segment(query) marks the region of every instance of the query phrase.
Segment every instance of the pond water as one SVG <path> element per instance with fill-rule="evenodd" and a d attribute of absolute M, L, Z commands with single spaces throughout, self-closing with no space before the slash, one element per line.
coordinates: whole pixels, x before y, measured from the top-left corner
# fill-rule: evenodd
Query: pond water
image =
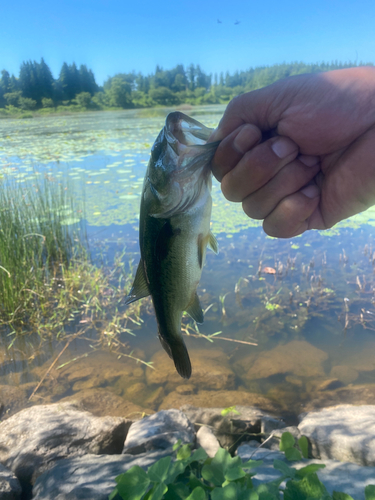
<path fill-rule="evenodd" d="M 315 408 L 342 403 L 375 404 L 375 241 L 373 237 L 374 211 L 370 210 L 326 232 L 313 231 L 292 240 L 278 240 L 267 237 L 257 222 L 246 218 L 238 205 L 227 202 L 221 194 L 219 184 L 214 182 L 212 228 L 218 239 L 220 250 L 218 257 L 209 251 L 198 291 L 205 313 L 205 323 L 198 328 L 187 316 L 183 320 L 183 331 L 192 362 L 193 374 L 189 381 L 181 379 L 157 339 L 154 314 L 149 299 L 143 299 L 141 322 L 132 325 L 131 331 L 121 333 L 121 340 L 132 358 L 121 357 L 109 351 L 93 349 L 88 338 L 71 341 L 56 363 L 51 365 L 65 345 L 54 342 L 39 344 L 37 333 L 20 339 L 9 348 L 9 337 L 1 340 L 0 396 L 3 412 L 8 415 L 30 404 L 76 398 L 96 414 L 120 415 L 135 418 L 159 409 L 185 405 L 227 407 L 241 404 L 257 406 L 294 422 L 299 413 Z M 151 146 L 169 110 L 157 110 L 92 113 L 24 120 L 0 120 L 0 170 L 20 182 L 48 173 L 55 178 L 69 178 L 79 198 L 84 196 L 89 239 L 94 261 L 99 265 L 103 259 L 111 263 L 117 253 L 125 249 L 124 262 L 139 261 L 137 223 L 141 188 Z M 209 126 L 217 125 L 224 108 L 217 106 L 197 108 L 184 111 Z M 28 400 L 41 379 L 41 384 L 32 399 Z M 73 223 L 76 214 L 70 214 Z"/>

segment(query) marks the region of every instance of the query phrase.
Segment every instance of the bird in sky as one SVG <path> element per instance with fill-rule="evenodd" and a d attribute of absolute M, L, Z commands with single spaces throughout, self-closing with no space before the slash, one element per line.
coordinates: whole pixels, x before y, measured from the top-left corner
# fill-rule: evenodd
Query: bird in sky
<path fill-rule="evenodd" d="M 222 21 L 218 19 L 217 18 L 217 23 L 222 24 Z"/>
<path fill-rule="evenodd" d="M 240 21 L 236 20 L 234 24 L 236 25 L 240 24 Z"/>

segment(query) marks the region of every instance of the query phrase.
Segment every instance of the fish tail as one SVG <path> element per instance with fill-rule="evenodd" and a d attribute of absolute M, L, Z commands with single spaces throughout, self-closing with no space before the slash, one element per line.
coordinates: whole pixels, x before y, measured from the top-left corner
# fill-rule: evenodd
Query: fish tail
<path fill-rule="evenodd" d="M 183 340 L 176 342 L 170 343 L 165 340 L 159 333 L 159 338 L 162 346 L 169 356 L 174 362 L 177 371 L 182 378 L 189 379 L 192 373 L 192 369 L 189 355 L 185 344 Z"/>

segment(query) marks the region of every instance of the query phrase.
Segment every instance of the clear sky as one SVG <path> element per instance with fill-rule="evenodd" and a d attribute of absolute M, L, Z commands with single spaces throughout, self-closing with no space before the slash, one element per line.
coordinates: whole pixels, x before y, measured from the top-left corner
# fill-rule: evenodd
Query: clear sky
<path fill-rule="evenodd" d="M 102 84 L 106 77 L 121 72 L 139 71 L 146 75 L 154 70 L 157 63 L 168 70 L 179 63 L 186 65 L 191 63 L 200 64 L 202 69 L 209 73 L 242 70 L 257 66 L 293 61 L 316 62 L 337 60 L 375 62 L 375 0 L 266 0 L 190 0 L 186 2 L 162 0 L 3 0 L 0 11 L 0 69 L 4 68 L 18 76 L 20 64 L 26 60 L 39 60 L 43 57 L 57 78 L 63 62 L 85 64 L 93 70 L 98 84 Z"/>

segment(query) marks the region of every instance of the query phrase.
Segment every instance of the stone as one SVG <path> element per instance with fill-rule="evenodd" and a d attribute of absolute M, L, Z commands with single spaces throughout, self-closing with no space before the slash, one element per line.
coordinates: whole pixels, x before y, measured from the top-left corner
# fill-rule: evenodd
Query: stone
<path fill-rule="evenodd" d="M 135 455 L 148 451 L 165 449 L 170 448 L 180 439 L 182 443 L 194 443 L 195 439 L 195 434 L 193 426 L 185 414 L 180 411 L 175 409 L 161 411 L 132 424 L 127 435 L 124 446 L 123 453 Z"/>
<path fill-rule="evenodd" d="M 311 412 L 304 415 L 298 427 L 299 431 L 306 436 L 311 444 L 312 456 L 317 458 L 326 459 L 334 459 L 347 462 L 351 462 L 361 465 L 375 465 L 375 406 L 368 405 L 364 406 L 341 405 L 332 408 L 328 408 L 317 412 Z"/>
<path fill-rule="evenodd" d="M 155 409 L 157 409 L 165 397 L 165 393 L 163 387 L 159 387 L 151 393 L 144 402 L 144 404 L 148 407 Z"/>
<path fill-rule="evenodd" d="M 232 391 L 222 390 L 214 391 L 200 390 L 198 394 L 186 395 L 181 395 L 175 391 L 168 394 L 158 409 L 176 408 L 180 408 L 184 405 L 189 404 L 195 407 L 210 407 L 215 408 L 219 407 L 224 408 L 236 405 L 256 406 L 263 410 L 278 414 L 281 410 L 280 405 L 266 397 L 259 394 L 246 392 L 247 391 Z"/>
<path fill-rule="evenodd" d="M 264 461 L 262 465 L 254 469 L 257 475 L 251 479 L 255 487 L 265 482 L 276 480 L 281 477 L 282 473 L 273 467 L 273 460 L 277 459 L 284 461 L 291 467 L 298 469 L 314 463 L 322 463 L 326 467 L 318 470 L 317 474 L 319 478 L 323 483 L 330 495 L 335 491 L 339 491 L 350 495 L 357 500 L 365 500 L 364 490 L 367 485 L 374 484 L 375 471 L 375 467 L 362 467 L 352 463 L 345 463 L 334 460 L 303 460 L 296 462 L 288 462 L 283 453 L 275 451 L 265 450 L 261 448 L 252 448 L 245 444 L 238 448 L 237 453 L 243 461 L 251 459 Z M 285 481 L 280 486 L 285 488 Z"/>
<path fill-rule="evenodd" d="M 256 359 L 249 364 L 246 357 L 237 364 L 246 372 L 241 376 L 251 379 L 267 378 L 273 375 L 282 374 L 292 374 L 297 377 L 315 377 L 324 376 L 323 362 L 328 359 L 328 354 L 305 341 L 301 341 L 295 340 L 283 345 L 280 345 L 271 350 L 259 353 Z"/>
<path fill-rule="evenodd" d="M 283 428 L 272 430 L 272 437 L 270 436 L 262 443 L 262 447 L 265 448 L 277 451 L 279 451 L 279 448 L 282 434 L 285 432 L 289 432 L 295 439 L 296 444 L 302 435 L 297 426 L 289 426 Z"/>
<path fill-rule="evenodd" d="M 184 395 L 188 395 L 193 394 L 195 393 L 195 389 L 194 385 L 190 384 L 186 384 L 184 385 L 180 385 L 176 387 L 175 391 L 179 394 Z"/>
<path fill-rule="evenodd" d="M 368 404 L 375 405 L 375 384 L 364 384 L 362 385 L 356 385 L 348 386 L 332 391 L 325 391 L 312 393 L 309 401 L 304 404 L 303 409 L 304 412 L 313 411 L 322 408 L 343 404 L 364 405 Z"/>
<path fill-rule="evenodd" d="M 278 419 L 254 407 L 237 405 L 236 409 L 238 413 L 229 413 L 224 416 L 222 414 L 222 408 L 212 408 L 196 407 L 189 405 L 185 405 L 180 409 L 186 414 L 190 421 L 197 426 L 206 425 L 211 429 L 223 447 L 231 447 L 236 443 L 237 447 L 242 441 L 251 439 L 251 435 L 258 435 L 262 433 L 268 433 L 276 429 L 285 427 L 285 423 L 280 419 Z"/>
<path fill-rule="evenodd" d="M 235 375 L 229 365 L 227 357 L 224 352 L 218 349 L 208 350 L 210 349 L 190 349 L 189 353 L 191 360 L 193 373 L 192 377 L 189 381 L 189 385 L 193 385 L 202 389 L 214 390 L 229 389 L 234 389 L 235 385 Z M 154 370 L 150 368 L 146 368 L 146 377 L 149 385 L 156 384 L 165 386 L 168 391 L 174 390 L 177 386 L 181 386 L 182 379 L 178 374 L 172 361 L 169 361 L 165 351 L 158 351 L 152 358 Z"/>
<path fill-rule="evenodd" d="M 206 452 L 209 457 L 214 457 L 216 453 L 220 449 L 220 444 L 213 431 L 206 425 L 202 425 L 196 434 L 197 447 L 202 447 Z"/>
<path fill-rule="evenodd" d="M 9 417 L 22 409 L 26 406 L 28 402 L 27 397 L 27 393 L 23 387 L 15 387 L 8 385 L 0 385 L 0 416 L 2 420 Z"/>
<path fill-rule="evenodd" d="M 358 378 L 359 374 L 357 370 L 356 369 L 349 366 L 341 365 L 336 365 L 331 369 L 330 376 L 337 379 L 341 381 L 346 385 L 354 382 Z"/>
<path fill-rule="evenodd" d="M 317 385 L 316 390 L 319 391 L 325 391 L 334 390 L 340 388 L 344 385 L 342 381 L 336 378 L 331 378 L 326 380 L 325 380 Z"/>
<path fill-rule="evenodd" d="M 33 490 L 33 500 L 108 500 L 108 497 L 114 489 L 116 485 L 115 478 L 120 474 L 125 472 L 133 466 L 137 465 L 147 470 L 152 464 L 169 454 L 168 451 L 159 451 L 135 456 L 131 455 L 86 455 L 82 457 L 62 460 L 56 464 L 53 468 L 41 475 L 36 481 Z"/>
<path fill-rule="evenodd" d="M 96 416 L 117 416 L 132 420 L 137 420 L 141 418 L 145 415 L 149 415 L 155 412 L 151 409 L 142 407 L 124 399 L 121 397 L 106 389 L 101 389 L 90 389 L 82 391 L 60 400 L 60 402 L 73 402 L 77 404 L 79 408 L 90 412 Z"/>
<path fill-rule="evenodd" d="M 20 483 L 14 473 L 2 465 L 0 463 L 0 500 L 21 500 L 22 489 Z"/>
<path fill-rule="evenodd" d="M 73 403 L 60 403 L 48 405 L 36 406 L 25 409 L 0 424 L 0 462 L 13 471 L 19 480 L 23 489 L 27 490 L 39 475 L 53 466 L 55 462 L 63 458 L 83 455 L 89 453 L 98 454 L 109 453 L 121 453 L 126 434 L 127 423 L 123 418 L 115 417 L 96 417 L 87 412 L 81 411 Z"/>

